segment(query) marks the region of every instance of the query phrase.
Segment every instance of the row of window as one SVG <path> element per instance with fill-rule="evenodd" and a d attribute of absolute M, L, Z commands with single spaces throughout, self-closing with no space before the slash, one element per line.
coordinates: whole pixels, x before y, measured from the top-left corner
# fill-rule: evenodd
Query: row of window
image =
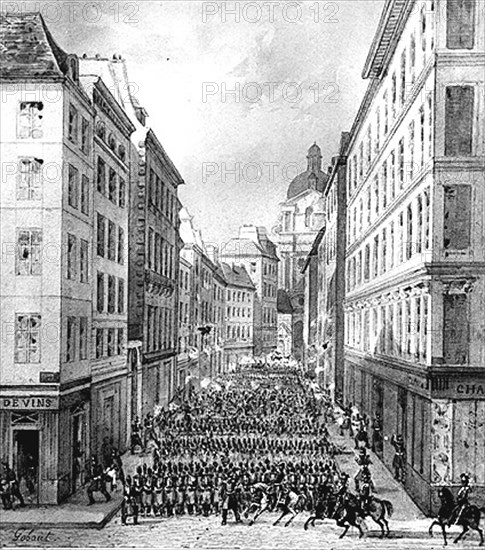
<path fill-rule="evenodd" d="M 37 313 L 15 314 L 15 336 L 14 359 L 16 363 L 38 363 L 41 359 L 41 315 Z M 88 359 L 88 317 L 67 316 L 66 321 L 66 335 L 65 362 L 71 362 L 80 361 Z M 125 328 L 110 328 L 104 329 L 98 328 L 95 333 L 96 357 L 119 355 L 124 352 Z"/>
<path fill-rule="evenodd" d="M 153 306 L 147 305 L 147 311 L 146 328 L 147 332 L 146 349 L 147 352 L 168 350 L 173 347 L 174 326 L 173 325 L 173 315 L 172 310 L 164 307 Z"/>
<path fill-rule="evenodd" d="M 409 61 L 407 61 L 407 47 L 402 51 L 400 61 L 399 93 L 398 94 L 397 75 L 396 71 L 392 73 L 390 95 L 386 89 L 382 98 L 382 105 L 376 107 L 375 113 L 369 116 L 370 121 L 365 131 L 364 136 L 357 149 L 358 153 L 353 155 L 349 164 L 348 187 L 349 197 L 363 180 L 372 165 L 374 159 L 379 154 L 381 145 L 387 136 L 397 115 L 397 109 L 404 106 L 407 96 L 415 82 L 416 44 L 414 33 L 411 37 L 409 49 Z"/>
<path fill-rule="evenodd" d="M 106 126 L 105 122 L 100 120 L 96 125 L 96 134 L 99 139 L 124 163 L 126 162 L 126 147 L 122 144 L 118 144 L 115 137 L 113 133 L 107 134 L 106 130 Z"/>
<path fill-rule="evenodd" d="M 153 271 L 162 275 L 168 278 L 173 278 L 175 271 L 174 261 L 175 259 L 174 246 L 164 239 L 162 235 L 154 230 L 150 227 L 148 231 L 147 256 L 148 256 L 148 268 Z"/>
<path fill-rule="evenodd" d="M 114 275 L 108 275 L 98 271 L 97 274 L 97 309 L 98 313 L 102 313 L 106 312 L 112 314 L 116 313 L 121 314 L 125 312 L 125 283 L 124 279 L 115 277 Z"/>
<path fill-rule="evenodd" d="M 120 264 L 124 264 L 124 255 L 125 237 L 123 228 L 116 226 L 116 224 L 99 213 L 97 213 L 97 255 L 99 256 Z"/>
<path fill-rule="evenodd" d="M 96 179 L 97 183 L 97 191 L 109 199 L 114 204 L 123 209 L 126 205 L 126 180 L 117 174 L 116 170 L 108 166 L 102 157 L 98 157 L 97 162 L 97 175 Z"/>
<path fill-rule="evenodd" d="M 354 242 L 371 224 L 375 220 L 388 209 L 393 202 L 413 180 L 418 170 L 424 166 L 426 159 L 432 156 L 433 139 L 432 118 L 432 98 L 429 94 L 425 105 L 420 106 L 417 125 L 415 119 L 409 123 L 406 136 L 401 137 L 398 143 L 397 149 L 391 151 L 388 156 L 376 170 L 374 177 L 368 181 L 366 186 L 360 193 L 359 203 L 354 205 L 349 213 L 348 224 L 348 244 Z M 355 170 L 355 155 L 354 160 L 349 164 L 348 171 L 349 177 L 348 181 L 357 186 Z"/>
<path fill-rule="evenodd" d="M 243 340 L 251 338 L 251 329 L 252 329 L 251 325 L 242 325 L 236 324 L 238 325 L 227 325 L 226 330 L 226 336 L 228 340 L 244 339 Z"/>
<path fill-rule="evenodd" d="M 273 263 L 268 263 L 264 261 L 263 262 L 263 275 L 269 275 L 276 276 L 277 274 L 277 265 Z"/>
<path fill-rule="evenodd" d="M 239 302 L 251 302 L 251 295 L 249 292 L 241 291 L 229 290 L 228 288 L 227 293 L 227 299 L 228 301 Z"/>
<path fill-rule="evenodd" d="M 273 284 L 264 282 L 263 285 L 263 297 L 272 297 L 272 298 L 276 297 L 277 291 L 276 286 Z"/>
<path fill-rule="evenodd" d="M 235 317 L 251 317 L 251 310 L 250 308 L 238 307 L 234 307 L 228 306 L 227 309 L 227 316 L 230 317 L 230 316 Z"/>
<path fill-rule="evenodd" d="M 158 210 L 167 217 L 172 224 L 173 224 L 177 217 L 176 206 L 176 198 L 169 188 L 152 168 L 149 172 L 147 195 L 148 195 L 149 204 Z"/>
<path fill-rule="evenodd" d="M 124 354 L 125 328 L 117 328 L 111 327 L 109 328 L 96 328 L 96 358 L 110 357 Z"/>
<path fill-rule="evenodd" d="M 263 318 L 263 324 L 275 324 L 277 321 L 277 313 L 275 309 L 271 308 L 263 308 L 262 314 Z"/>
<path fill-rule="evenodd" d="M 429 296 L 425 295 L 408 298 L 391 304 L 364 308 L 346 313 L 346 340 L 348 345 L 365 352 L 374 353 L 424 362 L 427 361 L 429 306 Z"/>
<path fill-rule="evenodd" d="M 423 253 L 430 248 L 430 202 L 429 189 L 427 189 L 411 202 L 392 220 L 375 235 L 372 240 L 364 245 L 348 259 L 346 272 L 347 280 L 347 290 L 351 291 L 360 285 L 383 274 L 406 261 L 410 260 L 414 255 Z"/>

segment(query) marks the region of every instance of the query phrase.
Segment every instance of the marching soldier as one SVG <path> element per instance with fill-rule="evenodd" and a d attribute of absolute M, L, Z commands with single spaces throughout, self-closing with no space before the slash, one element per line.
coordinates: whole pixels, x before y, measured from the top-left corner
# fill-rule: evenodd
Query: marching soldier
<path fill-rule="evenodd" d="M 138 522 L 138 508 L 134 496 L 131 476 L 127 476 L 123 488 L 123 498 L 121 510 L 121 521 L 123 525 L 126 525 L 126 520 L 129 515 L 132 515 L 133 519 L 133 523 L 136 525 Z"/>

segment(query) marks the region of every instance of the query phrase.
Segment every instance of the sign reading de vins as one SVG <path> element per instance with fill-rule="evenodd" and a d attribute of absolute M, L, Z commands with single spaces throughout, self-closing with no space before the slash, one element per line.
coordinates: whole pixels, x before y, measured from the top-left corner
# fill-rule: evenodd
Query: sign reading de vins
<path fill-rule="evenodd" d="M 59 401 L 58 397 L 42 396 L 26 396 L 24 397 L 0 397 L 0 409 L 21 410 L 54 410 L 59 408 Z"/>

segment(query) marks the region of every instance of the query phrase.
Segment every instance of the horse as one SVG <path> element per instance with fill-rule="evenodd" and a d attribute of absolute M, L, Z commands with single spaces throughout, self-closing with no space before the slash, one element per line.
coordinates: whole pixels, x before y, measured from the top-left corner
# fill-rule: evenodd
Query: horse
<path fill-rule="evenodd" d="M 315 520 L 323 520 L 332 517 L 335 510 L 336 500 L 337 500 L 332 485 L 325 485 L 320 489 L 316 499 L 315 507 L 313 512 L 306 521 L 304 525 L 304 529 L 307 530 L 309 525 L 315 528 Z"/>
<path fill-rule="evenodd" d="M 390 535 L 390 531 L 387 518 L 391 517 L 393 513 L 393 506 L 391 502 L 387 500 L 372 497 L 368 505 L 366 510 L 363 510 L 359 502 L 355 496 L 349 493 L 345 499 L 339 504 L 338 509 L 335 515 L 337 519 L 337 525 L 344 527 L 344 531 L 339 538 L 343 538 L 351 526 L 357 527 L 359 531 L 359 539 L 365 534 L 362 528 L 360 519 L 363 520 L 367 517 L 371 517 L 375 523 L 377 523 L 381 529 L 380 539 Z"/>
<path fill-rule="evenodd" d="M 254 524 L 256 520 L 260 517 L 262 513 L 269 510 L 270 505 L 270 501 L 268 497 L 268 486 L 263 483 L 256 483 L 251 489 L 251 500 L 249 504 L 243 513 L 245 518 L 248 518 L 249 514 L 254 513 L 252 518 L 249 523 L 250 526 Z"/>
<path fill-rule="evenodd" d="M 286 515 L 291 514 L 290 519 L 285 523 L 285 527 L 289 526 L 298 513 L 302 512 L 304 510 L 306 499 L 304 495 L 295 493 L 294 491 L 290 490 L 287 492 L 280 489 L 279 499 L 278 497 L 276 507 L 282 510 L 280 517 L 272 525 L 276 526 Z"/>
<path fill-rule="evenodd" d="M 451 520 L 455 506 L 455 501 L 451 491 L 447 488 L 443 486 L 438 493 L 441 503 L 437 517 L 431 524 L 429 530 L 429 535 L 433 538 L 433 526 L 438 525 L 441 527 L 445 546 L 447 545 L 446 527 L 451 527 Z M 484 539 L 483 530 L 479 527 L 481 514 L 485 514 L 485 507 L 479 508 L 474 505 L 466 505 L 458 519 L 457 524 L 462 526 L 463 530 L 454 540 L 455 543 L 459 542 L 469 529 L 477 531 L 480 537 L 480 546 L 484 546 Z"/>

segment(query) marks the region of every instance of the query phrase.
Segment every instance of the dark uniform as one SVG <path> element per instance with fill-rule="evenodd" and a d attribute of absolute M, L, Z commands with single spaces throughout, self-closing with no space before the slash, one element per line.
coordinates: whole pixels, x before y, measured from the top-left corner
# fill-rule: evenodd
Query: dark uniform
<path fill-rule="evenodd" d="M 467 506 L 469 506 L 469 496 L 472 491 L 472 487 L 470 485 L 470 479 L 468 474 L 461 474 L 460 478 L 462 485 L 459 490 L 457 496 L 457 504 L 453 510 L 449 521 L 450 525 L 454 523 L 455 524 L 459 524 L 463 513 Z"/>
<path fill-rule="evenodd" d="M 393 466 L 395 474 L 395 479 L 404 483 L 406 470 L 405 449 L 404 443 L 403 436 L 399 434 L 396 438 L 394 435 L 391 439 L 391 443 L 395 450 L 395 454 L 393 460 Z"/>
<path fill-rule="evenodd" d="M 127 517 L 130 515 L 133 517 L 133 523 L 136 524 L 138 523 L 138 514 L 139 512 L 137 504 L 135 500 L 131 477 L 127 475 L 123 488 L 123 499 L 121 509 L 121 521 L 125 526 Z"/>
<path fill-rule="evenodd" d="M 96 457 L 92 457 L 90 468 L 88 473 L 89 479 L 89 484 L 87 488 L 87 493 L 89 500 L 89 506 L 95 503 L 93 495 L 94 492 L 101 492 L 105 498 L 107 502 L 111 500 L 110 496 L 106 489 L 106 485 L 103 468 L 97 461 Z"/>
<path fill-rule="evenodd" d="M 365 468 L 368 468 L 372 462 L 366 452 L 366 448 L 361 448 L 358 455 L 355 459 L 359 467 L 359 471 L 357 473 L 354 477 L 356 491 L 359 491 L 359 485 L 362 479 L 362 476 Z"/>

